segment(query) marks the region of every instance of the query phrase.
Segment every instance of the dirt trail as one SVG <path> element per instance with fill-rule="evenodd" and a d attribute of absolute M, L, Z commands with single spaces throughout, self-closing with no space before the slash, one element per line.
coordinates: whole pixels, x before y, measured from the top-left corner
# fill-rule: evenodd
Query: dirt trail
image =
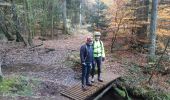
<path fill-rule="evenodd" d="M 10 49 L 9 50 L 6 54 L 3 60 L 3 65 L 6 65 L 2 67 L 2 68 L 4 75 L 21 75 L 27 77 L 31 79 L 37 79 L 43 83 L 38 87 L 36 91 L 35 96 L 54 96 L 55 100 L 63 97 L 58 96 L 60 91 L 64 90 L 66 88 L 79 83 L 80 81 L 76 79 L 75 80 L 75 76 L 76 72 L 74 72 L 70 65 L 67 64 L 67 59 L 71 52 L 76 51 L 74 52 L 79 52 L 80 47 L 85 41 L 86 37 L 90 35 L 90 33 L 84 30 L 79 32 L 80 33 L 87 33 L 85 34 L 74 34 L 76 35 L 65 37 L 67 36 L 62 36 L 57 40 L 47 40 L 43 42 L 43 46 L 42 46 L 32 49 L 25 48 L 21 46 L 21 47 L 13 46 L 10 42 L 9 44 L 10 46 L 5 45 L 1 45 L 1 47 L 5 46 L 4 48 Z M 33 43 L 37 44 L 41 41 L 36 39 Z M 49 48 L 53 50 L 49 51 Z M 9 48 L 7 48 L 11 46 L 13 47 Z"/>
<path fill-rule="evenodd" d="M 42 82 L 41 83 L 34 91 L 36 91 L 35 96 L 36 98 L 40 98 L 44 96 L 54 97 L 55 100 L 67 100 L 67 99 L 60 96 L 59 92 L 80 82 L 80 80 L 76 78 L 79 74 L 76 72 L 71 68 L 71 64 L 67 63 L 68 58 L 72 52 L 76 52 L 79 53 L 80 46 L 85 42 L 87 36 L 91 35 L 92 34 L 86 31 L 87 30 L 83 30 L 77 33 L 87 33 L 85 34 L 76 34 L 72 36 L 62 36 L 57 40 L 47 40 L 43 42 L 43 46 L 37 47 L 33 49 L 30 49 L 22 47 L 16 46 L 11 48 L 6 54 L 3 63 L 3 64 L 7 66 L 3 66 L 2 68 L 5 75 L 21 75 L 29 78 L 30 79 L 37 79 Z M 108 54 L 107 53 L 106 60 L 103 64 L 103 72 L 110 71 L 115 73 L 116 74 L 123 74 L 124 70 L 120 67 L 122 65 L 117 61 L 115 61 L 111 62 L 112 55 Z M 34 42 L 35 44 L 39 44 L 41 40 L 35 39 Z M 13 45 L 11 44 L 9 43 L 9 45 Z M 26 96 L 25 99 L 27 98 Z M 35 97 L 30 97 L 33 98 Z"/>

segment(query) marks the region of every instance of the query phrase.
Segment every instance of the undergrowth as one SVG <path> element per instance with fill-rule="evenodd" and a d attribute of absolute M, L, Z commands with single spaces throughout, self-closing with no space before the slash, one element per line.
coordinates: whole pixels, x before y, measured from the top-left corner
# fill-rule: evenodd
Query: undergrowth
<path fill-rule="evenodd" d="M 33 90 L 39 83 L 39 82 L 35 80 L 31 80 L 25 77 L 21 76 L 13 76 L 11 77 L 4 77 L 2 81 L 1 83 L 0 81 L 0 94 L 3 95 L 10 95 L 15 96 L 19 95 L 26 96 L 33 96 L 34 94 L 34 90 Z"/>

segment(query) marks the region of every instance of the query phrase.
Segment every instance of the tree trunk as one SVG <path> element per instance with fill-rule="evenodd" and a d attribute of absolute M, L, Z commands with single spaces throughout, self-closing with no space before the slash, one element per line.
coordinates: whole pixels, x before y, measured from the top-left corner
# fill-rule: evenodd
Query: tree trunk
<path fill-rule="evenodd" d="M 3 74 L 1 68 L 2 62 L 2 58 L 0 58 L 0 82 L 2 82 L 3 78 Z"/>
<path fill-rule="evenodd" d="M 144 10 L 144 16 L 141 16 L 145 18 L 142 18 L 142 20 L 148 22 L 149 14 L 149 0 L 144 0 L 144 6 L 146 6 Z M 140 31 L 141 36 L 139 36 L 145 39 L 147 38 L 147 31 L 148 29 L 147 24 L 143 24 L 145 25 L 142 25 L 141 32 Z"/>
<path fill-rule="evenodd" d="M 98 3 L 97 2 L 98 9 L 98 19 L 100 15 L 100 1 L 99 0 L 97 1 Z M 97 29 L 99 29 L 99 18 L 97 24 Z"/>
<path fill-rule="evenodd" d="M 67 11 L 66 4 L 67 4 L 66 0 L 63 0 L 63 7 L 62 5 L 63 9 L 63 33 L 65 34 L 69 33 L 67 31 Z"/>
<path fill-rule="evenodd" d="M 150 4 L 149 0 L 145 0 L 144 3 L 145 1 L 144 5 L 146 6 L 144 13 L 145 11 L 145 16 L 147 17 L 144 17 L 144 21 L 148 22 L 149 16 L 149 12 Z M 144 30 L 143 35 L 144 33 L 144 38 L 147 38 L 147 35 L 148 25 L 144 24 L 143 26 Z"/>
<path fill-rule="evenodd" d="M 26 12 L 27 12 L 26 15 L 27 20 L 28 34 L 28 43 L 31 47 L 33 43 L 32 41 L 31 34 L 31 24 L 30 26 L 31 23 L 29 17 L 29 13 L 28 12 L 30 9 L 29 5 L 30 7 L 29 2 L 28 0 L 25 0 Z"/>
<path fill-rule="evenodd" d="M 47 34 L 46 29 L 46 25 L 47 15 L 45 14 L 43 16 L 43 22 L 41 28 L 41 36 L 46 36 Z M 48 2 L 44 0 L 43 3 L 42 10 L 43 8 L 43 13 L 47 13 L 46 12 L 46 10 L 45 6 L 46 8 L 45 4 Z"/>
<path fill-rule="evenodd" d="M 8 40 L 8 41 L 12 41 L 15 40 L 13 36 L 12 38 L 12 35 L 8 32 L 8 28 L 6 24 L 5 23 L 5 15 L 4 11 L 0 10 L 0 29 Z"/>
<path fill-rule="evenodd" d="M 152 7 L 151 16 L 150 31 L 150 40 L 151 42 L 149 50 L 149 54 L 152 60 L 154 58 L 156 50 L 156 36 L 157 22 L 157 14 L 158 4 L 158 0 L 152 0 Z"/>
<path fill-rule="evenodd" d="M 19 21 L 18 18 L 16 8 L 13 0 L 11 0 L 12 4 L 12 7 L 13 19 L 15 29 L 14 33 L 15 31 L 16 37 L 16 41 L 18 42 L 22 42 L 26 45 L 27 45 L 25 41 L 24 40 L 24 39 L 20 33 Z"/>
<path fill-rule="evenodd" d="M 82 23 L 82 0 L 80 0 L 80 19 L 79 24 L 81 29 Z"/>
<path fill-rule="evenodd" d="M 143 1 L 138 1 L 136 2 L 140 2 L 136 4 L 137 8 L 139 6 L 140 7 L 141 6 L 141 7 L 142 8 L 138 8 L 136 11 L 137 22 L 138 21 L 143 21 L 147 22 L 149 17 L 149 0 L 141 0 Z M 137 32 L 136 32 L 138 37 L 141 38 L 147 38 L 147 27 L 148 29 L 147 24 L 143 24 L 142 27 L 137 28 Z M 146 7 L 142 7 L 143 6 L 144 6 Z"/>
<path fill-rule="evenodd" d="M 0 28 L 5 36 L 8 40 L 8 41 L 12 41 L 15 40 L 14 37 L 12 37 L 11 33 L 10 35 L 6 26 L 7 25 L 1 25 L 4 23 L 1 23 L 0 26 Z"/>
<path fill-rule="evenodd" d="M 51 18 L 51 37 L 53 40 L 54 34 L 54 14 L 53 16 L 54 12 L 55 2 L 54 0 L 52 2 L 52 9 L 51 13 L 52 11 Z"/>

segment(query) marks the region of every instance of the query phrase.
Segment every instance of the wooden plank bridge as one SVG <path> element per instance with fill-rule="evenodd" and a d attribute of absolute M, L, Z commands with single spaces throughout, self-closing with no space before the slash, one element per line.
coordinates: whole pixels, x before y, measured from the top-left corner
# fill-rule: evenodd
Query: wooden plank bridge
<path fill-rule="evenodd" d="M 111 72 L 106 72 L 108 73 L 102 73 L 102 77 L 104 81 L 105 82 L 101 82 L 95 81 L 95 84 L 94 82 L 92 87 L 87 87 L 89 88 L 85 91 L 82 90 L 81 85 L 80 83 L 63 91 L 61 92 L 61 96 L 62 95 L 71 99 L 76 100 L 85 100 L 90 97 L 94 94 L 102 89 L 113 82 L 114 80 L 120 77 L 120 76 L 115 74 Z M 96 80 L 96 75 L 95 78 Z"/>

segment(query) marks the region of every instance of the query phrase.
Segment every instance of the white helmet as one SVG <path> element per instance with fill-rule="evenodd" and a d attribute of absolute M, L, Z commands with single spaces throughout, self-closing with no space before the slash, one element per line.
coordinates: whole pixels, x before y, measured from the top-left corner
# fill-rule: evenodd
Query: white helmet
<path fill-rule="evenodd" d="M 96 31 L 95 33 L 94 31 L 94 36 L 101 36 L 101 33 Z"/>

